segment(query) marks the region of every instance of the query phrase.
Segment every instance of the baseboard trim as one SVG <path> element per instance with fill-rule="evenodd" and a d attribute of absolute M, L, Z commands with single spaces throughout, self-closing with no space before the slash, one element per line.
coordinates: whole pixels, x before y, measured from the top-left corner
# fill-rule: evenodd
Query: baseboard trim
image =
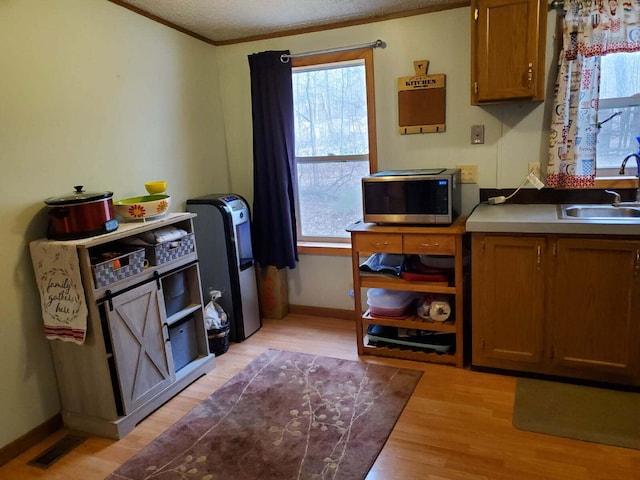
<path fill-rule="evenodd" d="M 348 320 L 354 320 L 355 310 L 350 310 L 339 309 L 324 307 L 320 307 L 301 305 L 296 305 L 290 304 L 288 309 L 290 313 L 324 317 L 336 318 Z"/>
<path fill-rule="evenodd" d="M 14 458 L 18 456 L 44 439 L 61 428 L 63 427 L 62 415 L 59 413 L 47 420 L 22 436 L 10 443 L 0 449 L 0 466 L 4 465 Z"/>

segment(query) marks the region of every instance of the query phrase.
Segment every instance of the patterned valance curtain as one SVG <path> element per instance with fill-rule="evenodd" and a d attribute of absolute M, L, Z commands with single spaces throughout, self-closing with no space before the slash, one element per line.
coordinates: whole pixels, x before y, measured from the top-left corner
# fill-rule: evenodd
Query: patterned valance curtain
<path fill-rule="evenodd" d="M 640 0 L 611 1 L 597 0 L 565 0 L 565 9 L 562 50 L 560 55 L 550 136 L 550 147 L 546 183 L 551 187 L 573 189 L 591 187 L 595 184 L 596 164 L 596 147 L 598 128 L 597 114 L 600 82 L 600 56 L 612 53 L 640 51 Z"/>

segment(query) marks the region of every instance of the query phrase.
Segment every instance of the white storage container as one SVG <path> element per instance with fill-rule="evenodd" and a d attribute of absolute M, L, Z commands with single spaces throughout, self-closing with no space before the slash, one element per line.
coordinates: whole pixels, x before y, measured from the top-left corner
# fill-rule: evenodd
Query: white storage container
<path fill-rule="evenodd" d="M 416 297 L 414 292 L 395 290 L 390 290 L 379 288 L 370 288 L 367 293 L 367 302 L 370 312 L 375 315 L 388 316 L 400 316 L 404 315 L 410 305 L 412 304 Z"/>

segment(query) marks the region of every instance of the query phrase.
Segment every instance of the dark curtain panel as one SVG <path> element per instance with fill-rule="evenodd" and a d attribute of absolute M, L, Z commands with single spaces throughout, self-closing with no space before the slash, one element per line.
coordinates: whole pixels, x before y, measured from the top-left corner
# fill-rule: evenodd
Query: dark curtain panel
<path fill-rule="evenodd" d="M 296 245 L 297 239 L 294 200 L 295 176 L 293 99 L 291 69 L 291 62 L 281 63 L 280 56 L 289 51 L 268 51 L 250 55 L 249 60 L 251 79 L 253 130 L 254 175 L 254 198 L 253 211 L 254 257 L 261 266 L 265 267 L 270 265 L 280 269 L 285 267 L 294 268 L 298 259 Z"/>

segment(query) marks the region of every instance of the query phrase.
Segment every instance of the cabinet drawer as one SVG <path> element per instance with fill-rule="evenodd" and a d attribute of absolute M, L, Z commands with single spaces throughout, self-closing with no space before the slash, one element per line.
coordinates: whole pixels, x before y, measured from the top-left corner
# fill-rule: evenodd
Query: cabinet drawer
<path fill-rule="evenodd" d="M 454 236 L 446 235 L 405 235 L 404 237 L 403 252 L 409 254 L 423 254 L 446 255 L 455 255 L 456 251 L 456 242 Z"/>
<path fill-rule="evenodd" d="M 358 251 L 371 252 L 387 252 L 402 253 L 402 235 L 386 234 L 366 234 L 364 235 L 357 235 L 355 238 L 355 247 Z"/>

